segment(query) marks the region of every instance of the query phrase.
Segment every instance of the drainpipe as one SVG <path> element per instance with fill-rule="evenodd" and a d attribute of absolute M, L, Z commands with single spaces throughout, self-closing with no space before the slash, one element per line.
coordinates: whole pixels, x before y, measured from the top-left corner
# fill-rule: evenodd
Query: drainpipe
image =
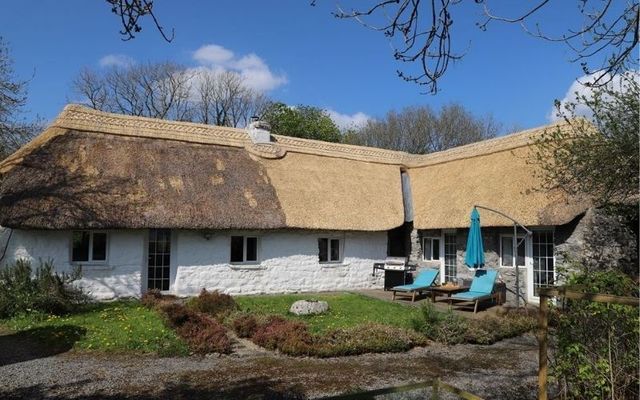
<path fill-rule="evenodd" d="M 513 222 L 513 229 L 514 231 L 512 243 L 513 248 L 512 251 L 512 258 L 516 273 L 516 303 L 518 310 L 520 307 L 520 298 L 519 275 L 519 268 L 517 264 L 517 249 L 519 244 L 517 241 L 517 227 L 519 226 L 525 230 L 528 236 L 532 236 L 533 232 L 513 218 L 497 210 L 486 207 L 479 205 L 474 205 L 474 208 L 478 208 L 493 212 Z"/>

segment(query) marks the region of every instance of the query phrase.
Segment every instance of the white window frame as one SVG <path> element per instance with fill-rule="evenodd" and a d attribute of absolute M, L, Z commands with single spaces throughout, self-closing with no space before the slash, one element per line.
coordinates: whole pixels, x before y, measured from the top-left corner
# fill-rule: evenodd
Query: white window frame
<path fill-rule="evenodd" d="M 445 278 L 446 270 L 446 257 L 445 252 L 446 248 L 445 243 L 445 237 L 447 234 L 456 236 L 456 280 L 458 276 L 457 271 L 457 255 L 458 251 L 457 242 L 457 235 L 458 233 L 456 229 L 447 229 L 441 231 L 441 245 L 440 252 L 441 259 L 440 257 L 441 262 L 440 273 L 440 281 L 443 285 L 446 281 L 446 276 Z"/>
<path fill-rule="evenodd" d="M 442 243 L 441 237 L 429 236 L 425 237 L 423 237 L 422 250 L 422 257 L 423 261 L 438 261 L 442 258 L 442 253 L 440 248 Z M 434 248 L 433 243 L 434 239 L 438 241 L 438 249 L 439 257 L 434 259 L 433 254 L 433 250 Z M 430 241 L 430 245 L 431 253 L 428 258 L 425 257 L 425 253 L 426 243 L 428 241 Z"/>
<path fill-rule="evenodd" d="M 320 254 L 318 254 L 318 262 L 321 264 L 339 264 L 343 262 L 343 239 L 338 237 L 331 237 L 323 236 L 317 238 L 318 243 L 322 239 L 326 239 L 328 243 L 327 244 L 327 261 L 320 261 Z M 331 260 L 331 253 L 332 247 L 331 240 L 338 240 L 338 256 L 339 256 L 337 260 Z"/>
<path fill-rule="evenodd" d="M 77 229 L 71 231 L 70 238 L 69 255 L 69 259 L 71 262 L 71 264 L 78 265 L 102 265 L 107 264 L 109 255 L 109 248 L 110 236 L 108 231 L 102 230 L 95 230 Z M 88 254 L 88 261 L 79 261 L 73 260 L 73 236 L 75 232 L 87 232 L 90 234 Z M 106 235 L 105 246 L 105 260 L 93 260 L 93 254 L 94 234 L 97 233 L 102 233 Z"/>
<path fill-rule="evenodd" d="M 229 260 L 230 264 L 235 265 L 256 265 L 261 263 L 261 248 L 261 241 L 259 236 L 255 235 L 238 234 L 234 234 L 229 236 Z M 243 250 L 242 261 L 231 261 L 232 255 L 232 237 L 242 237 L 243 241 Z M 256 260 L 247 260 L 247 238 L 256 238 Z"/>
<path fill-rule="evenodd" d="M 510 265 L 512 266 L 502 264 L 503 254 L 503 237 L 507 237 L 511 239 L 511 243 L 513 238 L 513 233 L 506 233 L 500 234 L 499 245 L 499 264 L 501 268 L 511 268 L 515 269 L 515 265 Z M 524 264 L 517 266 L 524 268 L 527 266 L 527 257 L 528 253 L 527 249 L 528 245 L 528 240 L 525 234 L 517 234 L 517 241 L 523 240 L 523 244 L 525 251 L 524 260 Z M 516 255 L 516 263 L 517 261 L 517 253 Z M 512 248 L 513 244 L 512 243 L 511 246 Z"/>
<path fill-rule="evenodd" d="M 534 296 L 534 273 L 533 238 L 532 234 L 528 248 L 530 251 L 530 258 L 527 267 L 527 294 L 528 300 L 535 303 L 539 303 L 539 296 Z M 535 233 L 535 231 L 546 231 L 552 233 L 553 255 L 553 262 L 554 266 L 553 277 L 554 282 L 557 282 L 558 277 L 557 266 L 557 257 L 555 240 L 556 238 L 556 231 L 555 226 L 541 226 L 533 229 Z"/>

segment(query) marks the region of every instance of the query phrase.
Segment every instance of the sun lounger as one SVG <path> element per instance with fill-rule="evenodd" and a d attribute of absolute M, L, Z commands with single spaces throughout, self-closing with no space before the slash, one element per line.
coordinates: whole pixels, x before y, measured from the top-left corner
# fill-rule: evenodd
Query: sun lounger
<path fill-rule="evenodd" d="M 397 292 L 401 293 L 404 295 L 412 294 L 411 295 L 413 303 L 415 300 L 416 293 L 420 294 L 421 292 L 429 289 L 434 283 L 438 275 L 439 271 L 438 269 L 426 269 L 419 272 L 416 278 L 412 284 L 397 286 L 390 289 L 393 291 L 393 296 L 392 301 L 395 300 Z"/>
<path fill-rule="evenodd" d="M 493 293 L 495 281 L 499 271 L 492 269 L 487 269 L 485 270 L 477 270 L 474 278 L 468 291 L 458 293 L 451 296 L 451 300 L 458 300 L 462 301 L 475 302 L 474 313 L 478 312 L 477 311 L 479 301 L 495 298 Z"/>

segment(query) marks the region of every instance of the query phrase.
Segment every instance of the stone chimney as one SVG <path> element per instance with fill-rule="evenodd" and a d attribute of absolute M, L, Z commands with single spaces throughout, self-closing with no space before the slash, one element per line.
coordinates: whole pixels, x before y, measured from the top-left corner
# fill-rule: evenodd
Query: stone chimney
<path fill-rule="evenodd" d="M 269 124 L 265 121 L 261 121 L 258 117 L 255 116 L 251 118 L 251 121 L 247 128 L 249 136 L 254 144 L 264 144 L 271 143 L 271 128 Z"/>

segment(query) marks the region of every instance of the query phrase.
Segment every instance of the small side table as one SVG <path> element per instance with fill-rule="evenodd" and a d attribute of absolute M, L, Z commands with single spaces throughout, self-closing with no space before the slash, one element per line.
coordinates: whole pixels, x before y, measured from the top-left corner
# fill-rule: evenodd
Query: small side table
<path fill-rule="evenodd" d="M 432 302 L 436 303 L 436 295 L 446 295 L 450 304 L 451 304 L 451 295 L 457 293 L 466 291 L 470 288 L 467 286 L 437 286 L 429 288 L 429 291 L 431 295 Z"/>

